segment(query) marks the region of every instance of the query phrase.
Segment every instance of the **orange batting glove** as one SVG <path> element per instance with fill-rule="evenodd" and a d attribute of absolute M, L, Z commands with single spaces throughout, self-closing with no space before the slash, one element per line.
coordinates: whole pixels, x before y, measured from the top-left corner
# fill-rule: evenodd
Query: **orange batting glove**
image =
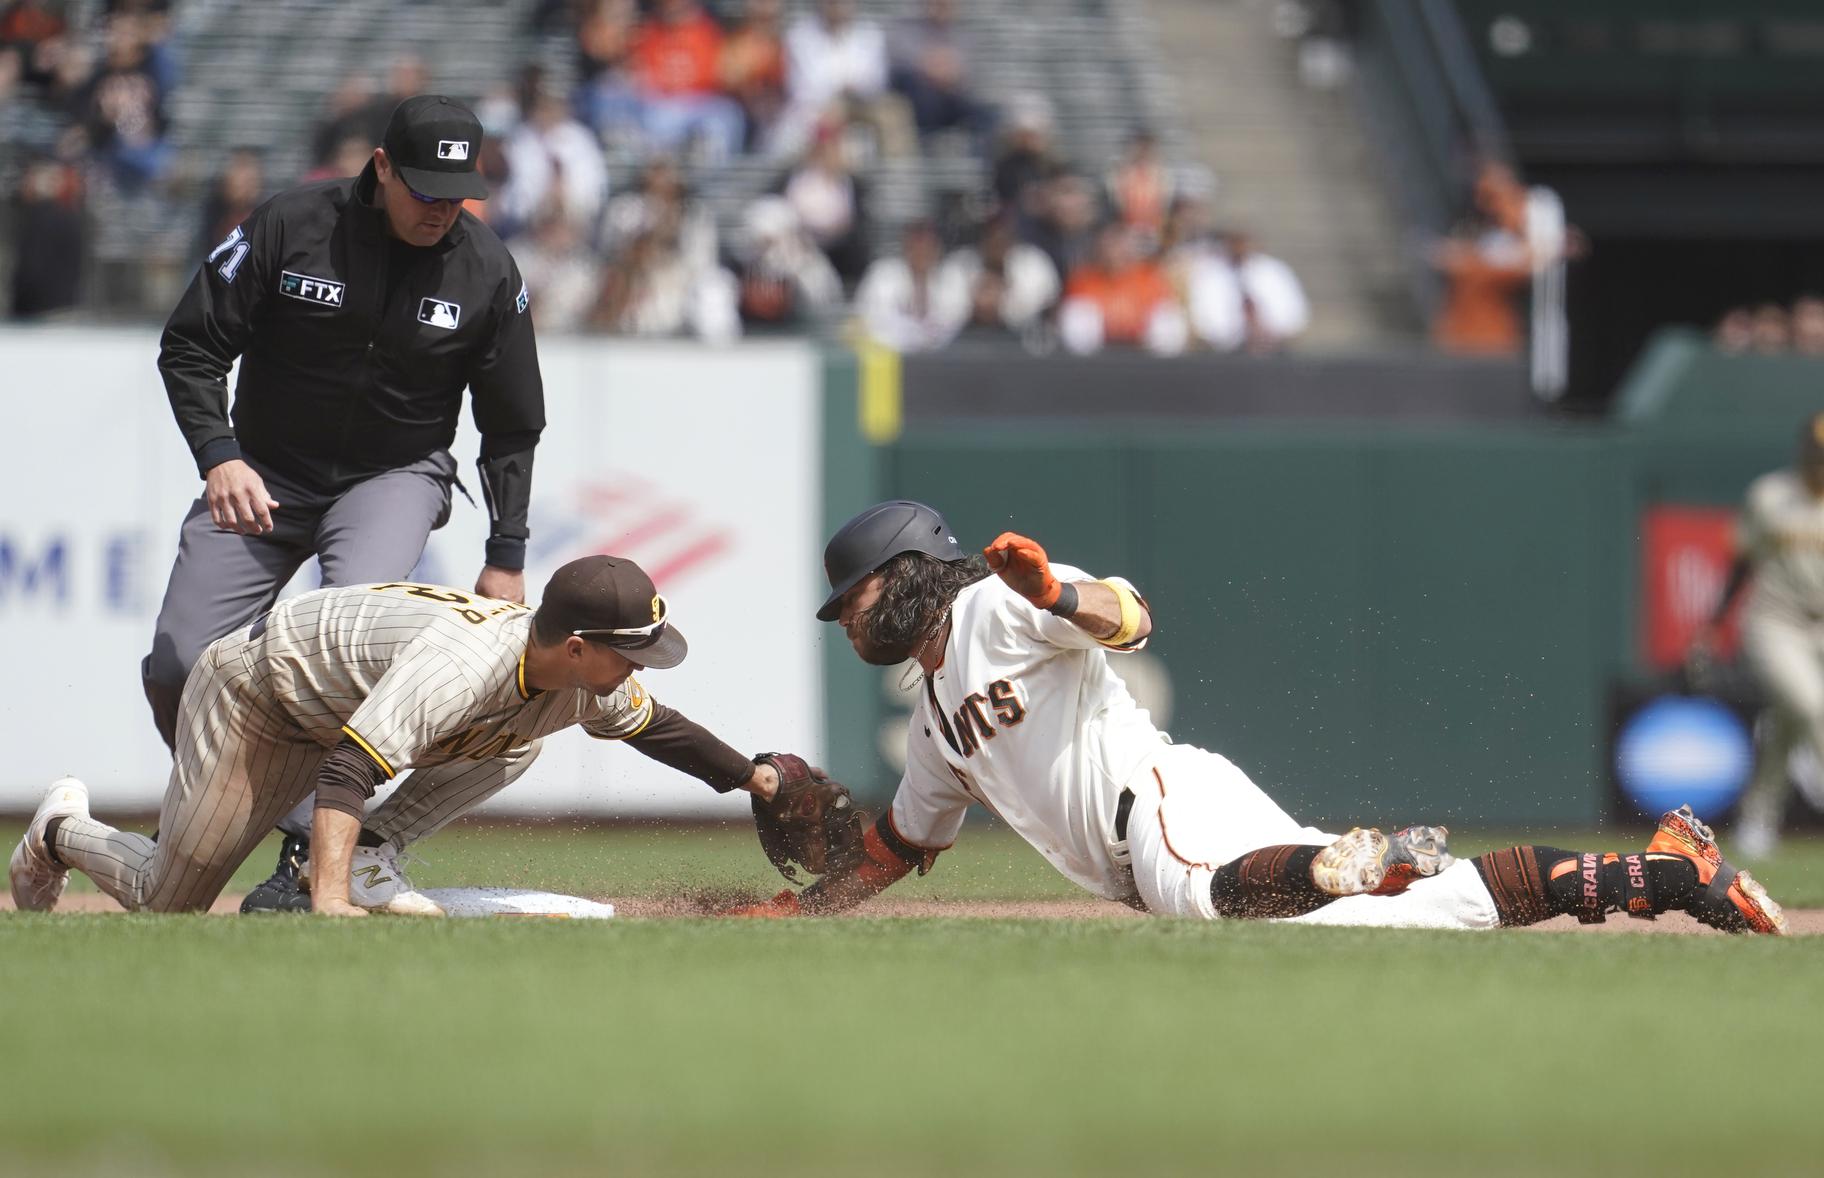
<path fill-rule="evenodd" d="M 724 914 L 728 916 L 756 918 L 783 918 L 801 915 L 802 911 L 797 894 L 789 889 L 784 889 L 769 900 L 733 909 Z"/>
<path fill-rule="evenodd" d="M 982 551 L 988 565 L 1007 584 L 1040 609 L 1049 609 L 1058 601 L 1061 585 L 1052 573 L 1045 550 L 1034 540 L 1013 532 L 1004 532 Z"/>

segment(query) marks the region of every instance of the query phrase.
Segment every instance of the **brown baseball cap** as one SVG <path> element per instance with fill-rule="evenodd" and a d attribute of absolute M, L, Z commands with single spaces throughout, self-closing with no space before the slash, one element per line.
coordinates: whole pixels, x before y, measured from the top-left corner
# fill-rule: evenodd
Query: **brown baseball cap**
<path fill-rule="evenodd" d="M 643 569 L 632 560 L 606 555 L 593 555 L 571 561 L 558 569 L 548 582 L 537 611 L 541 632 L 577 636 L 607 645 L 639 667 L 661 669 L 681 664 L 688 652 L 687 640 L 669 619 L 668 604 Z"/>

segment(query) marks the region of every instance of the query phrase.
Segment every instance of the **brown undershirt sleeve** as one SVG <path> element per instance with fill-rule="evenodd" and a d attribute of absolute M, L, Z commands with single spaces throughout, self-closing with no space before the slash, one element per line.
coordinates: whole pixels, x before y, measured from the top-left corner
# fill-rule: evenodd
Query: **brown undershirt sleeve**
<path fill-rule="evenodd" d="M 747 781 L 753 771 L 752 760 L 676 710 L 655 702 L 651 720 L 637 735 L 627 738 L 626 742 L 648 757 L 698 778 L 720 793 L 729 792 Z"/>
<path fill-rule="evenodd" d="M 387 774 L 370 755 L 351 739 L 345 737 L 319 766 L 316 779 L 317 805 L 346 813 L 359 818 L 363 816 L 366 801 L 373 797 L 379 784 L 386 780 Z"/>

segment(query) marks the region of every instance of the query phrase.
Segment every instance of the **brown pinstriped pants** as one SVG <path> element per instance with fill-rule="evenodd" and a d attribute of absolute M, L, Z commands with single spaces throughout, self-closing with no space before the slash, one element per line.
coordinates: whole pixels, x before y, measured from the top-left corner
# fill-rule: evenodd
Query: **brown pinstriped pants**
<path fill-rule="evenodd" d="M 178 708 L 176 757 L 161 809 L 158 841 L 89 820 L 67 819 L 58 831 L 56 850 L 63 862 L 87 873 L 103 891 L 132 911 L 183 912 L 206 910 L 280 817 L 312 792 L 318 767 L 329 750 L 301 731 L 267 693 L 256 656 L 259 646 L 241 630 L 212 644 L 191 670 Z M 366 827 L 401 847 L 432 834 L 517 779 L 536 758 L 542 742 L 534 741 L 501 757 L 479 762 L 462 761 L 413 770 L 365 822 Z"/>
<path fill-rule="evenodd" d="M 90 821 L 68 820 L 59 831 L 55 848 L 63 862 L 88 874 L 98 886 L 130 910 L 177 912 L 206 910 L 224 889 L 233 872 L 253 851 L 281 816 L 313 790 L 317 767 L 330 750 L 305 735 L 265 693 L 255 653 L 259 647 L 241 630 L 214 643 L 204 652 L 186 681 L 179 707 L 174 763 L 160 812 L 158 841 Z"/>

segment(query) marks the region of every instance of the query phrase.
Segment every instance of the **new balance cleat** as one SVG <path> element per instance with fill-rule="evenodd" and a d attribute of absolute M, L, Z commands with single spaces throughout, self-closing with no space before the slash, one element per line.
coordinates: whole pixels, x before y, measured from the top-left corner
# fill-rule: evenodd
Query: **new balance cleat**
<path fill-rule="evenodd" d="M 53 908 L 67 887 L 68 869 L 52 858 L 45 841 L 47 827 L 54 818 L 89 817 L 87 788 L 79 779 L 67 776 L 56 780 L 48 789 L 12 855 L 9 865 L 9 879 L 14 905 L 20 911 L 47 911 Z"/>
<path fill-rule="evenodd" d="M 437 903 L 414 888 L 400 864 L 404 854 L 388 843 L 378 847 L 357 846 L 351 856 L 349 899 L 351 904 L 372 911 L 399 915 L 444 916 L 444 911 Z M 308 889 L 310 876 L 310 862 L 307 858 L 302 864 L 301 881 Z"/>
<path fill-rule="evenodd" d="M 1355 828 L 1319 853 L 1311 866 L 1313 882 L 1324 893 L 1338 897 L 1364 894 L 1391 895 L 1404 891 L 1415 880 L 1436 874 L 1455 862 L 1446 850 L 1447 828 L 1413 826 L 1389 836 L 1375 829 Z"/>
<path fill-rule="evenodd" d="M 1689 804 L 1662 815 L 1657 831 L 1646 849 L 1647 856 L 1666 855 L 1679 857 L 1691 862 L 1697 873 L 1698 889 L 1684 907 L 1687 912 L 1702 923 L 1729 932 L 1750 932 L 1782 936 L 1790 930 L 1782 909 L 1747 871 L 1739 871 L 1722 858 L 1711 829 L 1696 818 Z"/>

